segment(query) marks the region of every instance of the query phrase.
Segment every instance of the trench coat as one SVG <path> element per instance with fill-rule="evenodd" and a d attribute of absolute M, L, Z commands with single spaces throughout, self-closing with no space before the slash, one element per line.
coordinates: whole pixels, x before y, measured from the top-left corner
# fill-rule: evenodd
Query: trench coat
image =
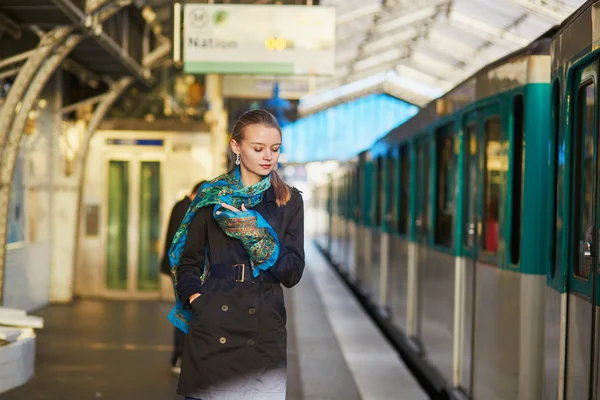
<path fill-rule="evenodd" d="M 286 312 L 281 284 L 290 288 L 299 282 L 305 266 L 303 200 L 300 192 L 291 187 L 291 198 L 286 205 L 278 207 L 273 187 L 264 192 L 262 202 L 253 209 L 260 213 L 276 232 L 279 240 L 279 258 L 275 264 L 256 278 L 252 276 L 249 257 L 241 242 L 226 235 L 212 216 L 213 206 L 201 208 L 190 224 L 187 238 L 178 267 L 178 284 L 176 290 L 182 304 L 193 311 L 186 340 L 177 392 L 181 395 L 204 400 L 247 399 L 285 400 L 286 392 L 287 345 Z M 209 273 L 203 285 L 200 281 L 201 269 L 207 256 Z M 202 293 L 190 305 L 189 298 L 193 293 Z"/>

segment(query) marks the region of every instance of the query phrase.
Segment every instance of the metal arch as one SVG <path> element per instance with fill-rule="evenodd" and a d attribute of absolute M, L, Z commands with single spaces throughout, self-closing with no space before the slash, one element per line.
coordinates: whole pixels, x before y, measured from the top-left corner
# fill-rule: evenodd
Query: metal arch
<path fill-rule="evenodd" d="M 75 244 L 74 248 L 75 253 L 73 259 L 75 264 L 78 260 L 78 245 L 80 234 L 80 229 L 79 217 L 81 214 L 83 195 L 83 182 L 85 178 L 85 168 L 89 145 L 92 137 L 102 121 L 110 109 L 116 101 L 123 93 L 135 80 L 131 77 L 124 77 L 112 84 L 109 90 L 101 101 L 96 107 L 86 129 L 85 136 L 78 153 L 75 171 L 75 179 L 77 179 L 77 195 L 75 225 Z M 72 270 L 76 271 L 76 265 L 74 265 Z"/>
<path fill-rule="evenodd" d="M 150 68 L 150 69 L 158 67 L 164 58 L 165 59 L 169 55 L 172 49 L 172 44 L 170 40 L 161 36 L 162 40 L 161 45 L 150 53 L 144 56 L 142 61 L 142 65 L 146 68 Z"/>
<path fill-rule="evenodd" d="M 80 179 L 82 180 L 90 141 L 95 132 L 107 113 L 115 102 L 122 94 L 135 80 L 131 77 L 124 77 L 111 85 L 111 87 L 96 107 L 86 129 L 85 137 L 80 147 L 76 165 L 76 169 L 77 173 L 81 173 Z"/>
<path fill-rule="evenodd" d="M 24 93 L 42 64 L 59 43 L 63 41 L 72 30 L 72 27 L 58 27 L 47 33 L 41 40 L 37 48 L 28 59 L 18 74 L 16 79 L 13 85 L 9 91 L 4 105 L 0 110 L 0 154 L 3 154 L 4 141 L 7 135 L 15 114 L 15 109 L 22 98 Z"/>
<path fill-rule="evenodd" d="M 20 143 L 29 112 L 33 107 L 41 92 L 49 79 L 64 59 L 77 45 L 83 39 L 83 35 L 71 35 L 66 40 L 44 63 L 35 76 L 22 100 L 21 106 L 13 122 L 0 163 L 0 223 L 4 228 L 0 230 L 0 303 L 3 299 L 4 271 L 9 201 L 11 186 L 11 182 L 13 174 Z"/>

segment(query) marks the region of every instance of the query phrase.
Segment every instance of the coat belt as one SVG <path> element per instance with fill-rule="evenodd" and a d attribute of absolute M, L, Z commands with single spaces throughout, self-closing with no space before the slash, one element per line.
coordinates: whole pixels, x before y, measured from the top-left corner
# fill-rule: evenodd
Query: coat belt
<path fill-rule="evenodd" d="M 257 277 L 253 277 L 251 266 L 244 264 L 210 264 L 210 272 L 209 279 L 221 279 L 239 283 L 246 282 L 251 282 L 256 283 L 260 282 L 271 283 L 276 283 L 280 282 L 269 272 L 261 271 Z"/>

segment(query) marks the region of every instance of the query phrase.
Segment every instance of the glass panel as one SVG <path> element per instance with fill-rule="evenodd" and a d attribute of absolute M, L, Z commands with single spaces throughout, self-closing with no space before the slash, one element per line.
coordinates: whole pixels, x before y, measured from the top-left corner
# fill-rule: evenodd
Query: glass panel
<path fill-rule="evenodd" d="M 129 163 L 125 161 L 109 161 L 109 167 L 108 182 L 109 186 L 108 201 L 108 226 L 107 249 L 106 284 L 108 289 L 127 289 L 128 234 L 129 178 Z"/>
<path fill-rule="evenodd" d="M 586 279 L 590 276 L 591 268 L 591 257 L 586 256 L 586 252 L 590 250 L 589 246 L 593 244 L 593 202 L 595 170 L 594 165 L 594 112 L 595 108 L 594 83 L 581 87 L 578 95 L 577 114 L 577 119 L 576 123 L 577 129 L 575 152 L 575 173 L 576 177 L 575 184 L 575 228 L 573 232 L 578 236 L 577 241 L 579 245 L 574 271 L 576 276 Z"/>
<path fill-rule="evenodd" d="M 375 226 L 379 227 L 382 226 L 383 218 L 384 204 L 383 204 L 385 197 L 384 198 L 383 175 L 383 158 L 379 157 L 376 162 L 376 177 L 377 181 L 376 194 Z"/>
<path fill-rule="evenodd" d="M 398 222 L 398 232 L 401 234 L 407 234 L 408 232 L 409 208 L 410 206 L 409 202 L 410 188 L 410 170 L 409 147 L 406 145 L 400 149 L 400 198 Z"/>
<path fill-rule="evenodd" d="M 345 191 L 345 217 L 348 219 L 352 218 L 351 217 L 351 198 L 352 182 L 353 172 L 349 172 L 346 174 Z"/>
<path fill-rule="evenodd" d="M 429 221 L 429 177 L 430 173 L 429 156 L 429 147 L 428 142 L 424 141 L 418 145 L 417 154 L 417 174 L 418 200 L 417 204 L 418 210 L 417 228 L 416 226 L 417 237 L 424 241 L 427 240 Z"/>
<path fill-rule="evenodd" d="M 25 204 L 25 191 L 23 181 L 23 156 L 17 156 L 11 184 L 7 225 L 7 244 L 25 241 L 25 212 L 24 208 Z M 31 234 L 28 240 L 32 239 Z"/>
<path fill-rule="evenodd" d="M 455 188 L 456 158 L 454 150 L 454 134 L 450 126 L 448 126 L 439 130 L 436 135 L 437 149 L 437 188 L 435 234 L 435 243 L 450 248 L 453 244 L 453 225 L 455 210 L 455 203 L 454 198 Z"/>
<path fill-rule="evenodd" d="M 564 143 L 559 134 L 561 102 L 560 95 L 560 87 L 558 79 L 554 84 L 552 98 L 552 123 L 555 157 L 555 168 L 554 175 L 556 180 L 554 204 L 554 222 L 552 226 L 554 233 L 552 239 L 554 240 L 553 247 L 555 249 L 553 253 L 554 259 L 551 268 L 551 277 L 554 278 L 556 272 L 557 264 L 562 263 L 562 242 L 561 238 L 562 234 L 562 222 L 560 206 L 564 201 L 563 195 L 564 181 L 563 177 L 565 165 Z"/>
<path fill-rule="evenodd" d="M 465 142 L 466 150 L 466 162 L 464 183 L 466 196 L 465 197 L 465 224 L 464 245 L 471 248 L 475 245 L 477 218 L 477 205 L 479 188 L 477 181 L 477 149 L 478 145 L 477 138 L 477 127 L 474 123 L 467 126 L 466 131 L 466 138 Z"/>
<path fill-rule="evenodd" d="M 141 162 L 140 194 L 139 245 L 138 288 L 141 290 L 157 290 L 159 286 L 159 248 L 160 226 L 160 162 Z"/>
<path fill-rule="evenodd" d="M 362 176 L 364 169 L 363 163 L 359 163 L 356 171 L 355 178 L 355 194 L 354 213 L 357 223 L 363 223 L 362 216 L 363 211 L 362 210 L 364 206 L 362 199 L 362 191 L 363 189 Z"/>
<path fill-rule="evenodd" d="M 524 166 L 524 151 L 525 147 L 524 128 L 524 110 L 523 97 L 519 95 L 514 98 L 513 109 L 513 170 L 512 205 L 511 251 L 511 260 L 512 264 L 518 264 L 520 260 L 522 221 L 521 222 L 522 210 L 523 176 Z"/>
<path fill-rule="evenodd" d="M 396 160 L 391 154 L 387 158 L 387 212 L 390 218 L 388 224 L 390 232 L 395 232 L 397 228 L 396 225 L 397 225 L 396 186 Z"/>
<path fill-rule="evenodd" d="M 496 253 L 498 248 L 499 236 L 499 226 L 500 194 L 503 183 L 504 172 L 507 168 L 505 157 L 503 157 L 503 152 L 501 140 L 501 121 L 499 116 L 486 120 L 485 127 L 485 142 L 484 183 L 483 236 L 483 249 L 489 252 Z"/>

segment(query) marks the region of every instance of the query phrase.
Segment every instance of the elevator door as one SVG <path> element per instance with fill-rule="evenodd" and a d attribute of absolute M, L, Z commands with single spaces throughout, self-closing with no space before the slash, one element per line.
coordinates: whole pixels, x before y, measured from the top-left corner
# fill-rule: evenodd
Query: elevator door
<path fill-rule="evenodd" d="M 159 292 L 159 253 L 161 202 L 160 196 L 161 180 L 161 166 L 159 161 L 118 160 L 109 160 L 107 193 L 108 213 L 106 245 L 107 259 L 106 265 L 105 286 L 108 291 L 124 291 L 131 294 Z"/>

